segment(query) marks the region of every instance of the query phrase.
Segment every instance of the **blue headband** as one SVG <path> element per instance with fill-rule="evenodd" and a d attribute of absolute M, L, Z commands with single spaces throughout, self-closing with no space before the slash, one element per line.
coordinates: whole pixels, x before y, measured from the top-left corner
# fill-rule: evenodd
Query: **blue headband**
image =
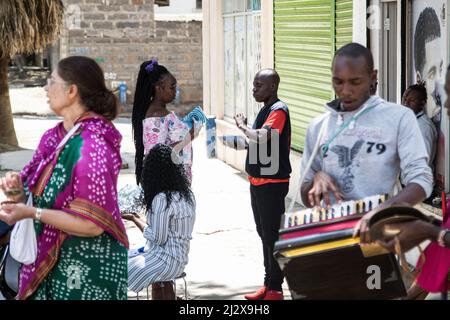
<path fill-rule="evenodd" d="M 158 65 L 158 61 L 156 59 L 152 59 L 149 64 L 145 67 L 145 70 L 149 73 L 153 71 L 155 67 L 156 66 Z"/>

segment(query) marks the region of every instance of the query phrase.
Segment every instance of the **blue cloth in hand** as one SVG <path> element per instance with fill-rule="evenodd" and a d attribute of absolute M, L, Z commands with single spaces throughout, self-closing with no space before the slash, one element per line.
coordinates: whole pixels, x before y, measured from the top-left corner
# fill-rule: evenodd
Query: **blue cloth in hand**
<path fill-rule="evenodd" d="M 188 114 L 184 117 L 183 116 L 182 121 L 191 129 L 194 122 L 195 121 L 198 125 L 199 123 L 202 125 L 206 123 L 207 119 L 207 118 L 202 109 L 198 106 L 197 106 Z"/>

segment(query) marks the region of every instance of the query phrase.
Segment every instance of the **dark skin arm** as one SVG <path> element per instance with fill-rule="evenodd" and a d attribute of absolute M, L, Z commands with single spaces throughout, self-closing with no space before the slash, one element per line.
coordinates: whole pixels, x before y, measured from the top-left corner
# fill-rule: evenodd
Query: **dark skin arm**
<path fill-rule="evenodd" d="M 134 222 L 136 226 L 140 229 L 141 232 L 143 232 L 145 227 L 147 226 L 147 223 L 142 220 L 137 214 L 125 214 L 121 217 L 125 220 L 126 220 Z"/>
<path fill-rule="evenodd" d="M 330 193 L 332 193 L 337 201 L 339 202 L 343 200 L 343 196 L 333 178 L 326 173 L 321 171 L 314 176 L 313 181 L 308 183 L 304 183 L 301 188 L 301 194 L 302 200 L 304 205 L 310 208 L 314 206 L 320 206 L 321 201 L 322 197 L 327 206 L 331 205 L 330 197 Z"/>
<path fill-rule="evenodd" d="M 329 175 L 324 172 L 318 172 L 314 177 L 312 182 L 303 184 L 301 190 L 302 202 L 308 207 L 319 206 L 322 198 L 327 206 L 331 205 L 329 194 L 332 193 L 338 202 L 343 200 L 343 196 L 333 179 Z M 399 194 L 383 203 L 380 207 L 384 207 L 399 204 L 413 206 L 421 202 L 427 198 L 425 192 L 420 185 L 413 183 L 404 188 Z M 354 237 L 355 237 L 359 234 L 361 239 L 361 243 L 370 243 L 371 241 L 367 226 L 367 223 L 374 213 L 373 211 L 368 213 L 361 219 L 356 227 L 355 226 Z"/>
<path fill-rule="evenodd" d="M 232 139 L 223 139 L 222 142 L 223 143 L 228 147 L 237 150 L 246 150 L 248 147 L 247 139 L 241 136 L 236 136 L 234 140 Z"/>
<path fill-rule="evenodd" d="M 380 207 L 385 207 L 393 205 L 403 205 L 414 206 L 420 203 L 426 199 L 426 194 L 422 187 L 418 184 L 412 183 L 405 187 L 399 194 L 383 203 Z M 373 215 L 375 211 L 371 211 L 363 217 L 355 227 L 354 234 L 354 238 L 359 234 L 361 243 L 371 243 L 372 241 L 369 234 L 367 225 L 369 220 Z"/>
<path fill-rule="evenodd" d="M 186 134 L 185 138 L 181 141 L 172 145 L 173 150 L 178 153 L 187 145 L 192 142 L 195 138 L 197 138 L 200 132 L 201 128 L 201 127 L 196 128 L 194 124 L 188 134 Z"/>
<path fill-rule="evenodd" d="M 398 239 L 400 243 L 402 250 L 407 251 L 415 247 L 421 243 L 426 240 L 437 241 L 441 228 L 430 223 L 421 220 L 417 220 L 412 222 L 387 225 L 386 228 L 397 231 L 399 232 Z M 378 244 L 390 251 L 393 252 L 395 251 L 395 239 L 388 241 L 377 241 Z M 450 234 L 447 234 L 444 240 L 445 246 L 450 249 Z"/>
<path fill-rule="evenodd" d="M 255 130 L 247 128 L 247 121 L 246 117 L 242 114 L 239 114 L 234 117 L 236 124 L 237 127 L 243 132 L 246 137 L 252 141 L 260 143 L 265 143 L 271 139 L 271 133 L 270 135 L 271 129 L 268 127 L 264 127 L 260 129 Z"/>

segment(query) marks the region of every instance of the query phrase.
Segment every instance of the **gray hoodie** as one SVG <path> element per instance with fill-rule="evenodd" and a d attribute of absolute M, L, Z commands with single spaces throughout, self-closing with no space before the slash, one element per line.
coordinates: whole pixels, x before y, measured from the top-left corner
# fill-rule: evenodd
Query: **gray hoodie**
<path fill-rule="evenodd" d="M 392 194 L 399 175 L 404 185 L 415 183 L 421 186 L 429 198 L 432 191 L 433 179 L 431 170 L 428 164 L 428 154 L 414 113 L 406 107 L 387 102 L 373 95 L 366 103 L 357 110 L 350 112 L 340 112 L 340 102 L 336 100 L 327 104 L 326 107 L 329 112 L 313 120 L 308 127 L 305 146 L 301 166 L 302 175 L 316 143 L 323 123 L 328 119 L 328 127 L 321 141 L 321 147 L 305 177 L 304 183 L 310 182 L 318 171 L 323 171 L 329 174 L 338 185 L 346 200 L 358 200 L 369 196 L 383 194 Z M 336 135 L 342 127 L 346 128 Z"/>

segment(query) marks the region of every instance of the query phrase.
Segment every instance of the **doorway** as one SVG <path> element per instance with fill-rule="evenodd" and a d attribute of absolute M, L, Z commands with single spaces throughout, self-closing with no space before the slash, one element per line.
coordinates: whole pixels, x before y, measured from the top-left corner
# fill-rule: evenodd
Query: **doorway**
<path fill-rule="evenodd" d="M 398 4 L 397 0 L 383 0 L 381 4 L 382 14 L 382 66 L 380 95 L 386 100 L 395 103 L 397 102 L 398 82 L 398 62 L 397 58 L 398 54 L 398 22 L 397 18 L 398 14 Z"/>

